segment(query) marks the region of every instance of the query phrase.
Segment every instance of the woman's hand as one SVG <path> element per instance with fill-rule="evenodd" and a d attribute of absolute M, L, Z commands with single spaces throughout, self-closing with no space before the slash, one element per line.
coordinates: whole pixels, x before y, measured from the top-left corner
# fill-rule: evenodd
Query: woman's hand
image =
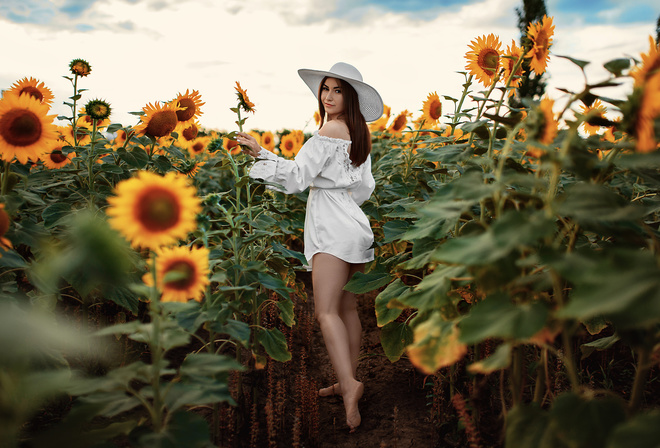
<path fill-rule="evenodd" d="M 236 139 L 237 143 L 242 146 L 242 152 L 249 155 L 253 157 L 257 157 L 261 149 L 260 145 L 253 136 L 243 132 L 238 132 Z"/>

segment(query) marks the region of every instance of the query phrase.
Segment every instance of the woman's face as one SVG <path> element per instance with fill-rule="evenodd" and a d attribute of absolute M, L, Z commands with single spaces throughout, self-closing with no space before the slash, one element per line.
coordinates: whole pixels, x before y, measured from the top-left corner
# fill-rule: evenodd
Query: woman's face
<path fill-rule="evenodd" d="M 329 120 L 332 120 L 344 112 L 344 99 L 341 87 L 340 80 L 333 78 L 327 78 L 323 83 L 321 90 L 321 100 L 323 104 Z"/>

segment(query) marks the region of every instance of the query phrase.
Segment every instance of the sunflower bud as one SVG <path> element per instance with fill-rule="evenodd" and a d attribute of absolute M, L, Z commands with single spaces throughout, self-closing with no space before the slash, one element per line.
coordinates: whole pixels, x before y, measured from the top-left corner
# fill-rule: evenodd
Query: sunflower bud
<path fill-rule="evenodd" d="M 72 74 L 77 75 L 83 77 L 88 76 L 91 72 L 91 68 L 90 64 L 86 61 L 82 59 L 75 59 L 71 61 L 69 66 Z"/>
<path fill-rule="evenodd" d="M 95 120 L 100 121 L 109 118 L 111 111 L 111 107 L 105 100 L 95 99 L 88 102 L 85 107 L 85 113 Z"/>

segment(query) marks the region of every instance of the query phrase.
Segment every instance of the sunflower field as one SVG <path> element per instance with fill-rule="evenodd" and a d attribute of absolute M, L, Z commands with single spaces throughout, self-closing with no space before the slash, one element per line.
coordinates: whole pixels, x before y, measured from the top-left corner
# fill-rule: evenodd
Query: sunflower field
<path fill-rule="evenodd" d="M 374 227 L 376 258 L 345 287 L 365 298 L 378 327 L 379 353 L 393 365 L 409 365 L 422 380 L 427 413 L 409 419 L 425 421 L 432 434 L 418 434 L 418 447 L 655 447 L 660 439 L 660 196 L 660 50 L 653 38 L 640 58 L 622 57 L 606 63 L 607 79 L 587 80 L 584 61 L 552 53 L 553 18 L 529 24 L 525 46 L 504 45 L 494 33 L 477 37 L 466 47 L 463 91 L 454 96 L 429 93 L 417 116 L 406 110 L 394 115 L 390 109 L 370 125 L 375 192 L 363 206 Z M 306 194 L 284 196 L 247 177 L 252 161 L 233 140 L 235 130 L 247 130 L 255 107 L 244 88 L 236 82 L 235 124 L 223 124 L 224 131 L 203 129 L 198 121 L 204 106 L 200 92 L 188 89 L 166 102 L 148 103 L 128 125 L 113 123 L 111 102 L 89 96 L 83 81 L 93 74 L 89 61 L 73 59 L 66 77 L 72 89 L 67 117 L 48 114 L 55 99 L 50 89 L 33 76 L 17 80 L 0 98 L 0 308 L 0 444 L 4 447 L 315 447 L 329 440 L 319 422 L 318 379 L 310 376 L 313 323 L 302 241 Z M 543 74 L 551 57 L 568 59 L 586 83 L 581 91 L 561 90 L 561 99 L 518 97 L 518 86 L 528 73 Z M 292 159 L 310 135 L 296 129 L 280 131 L 249 130 L 266 149 Z M 362 447 L 405 446 L 371 438 L 363 428 Z M 631 86 L 624 99 L 609 98 L 606 92 L 627 82 Z"/>

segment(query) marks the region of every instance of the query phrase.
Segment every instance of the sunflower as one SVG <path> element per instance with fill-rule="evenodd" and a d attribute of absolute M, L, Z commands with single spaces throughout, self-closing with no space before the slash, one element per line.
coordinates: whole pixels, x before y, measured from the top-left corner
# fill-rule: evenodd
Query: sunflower
<path fill-rule="evenodd" d="M 5 236 L 9 229 L 11 221 L 9 215 L 5 210 L 5 204 L 0 203 L 0 247 L 6 250 L 13 248 L 11 241 L 5 237 Z"/>
<path fill-rule="evenodd" d="M 149 103 L 141 110 L 146 114 L 140 117 L 140 122 L 135 128 L 136 132 L 156 138 L 167 136 L 174 131 L 178 124 L 177 112 L 181 109 L 177 101 L 174 101 L 169 103 L 163 104 L 156 103 L 154 104 Z"/>
<path fill-rule="evenodd" d="M 190 185 L 186 179 L 172 171 L 163 176 L 147 171 L 139 171 L 136 177 L 122 181 L 116 187 L 116 196 L 108 198 L 109 207 L 107 212 L 110 225 L 121 233 L 136 247 L 156 248 L 174 243 L 184 238 L 196 228 L 196 216 L 201 210 L 200 200 L 196 193 L 196 189 Z"/>
<path fill-rule="evenodd" d="M 24 78 L 15 82 L 12 86 L 6 93 L 9 94 L 15 94 L 19 96 L 23 94 L 27 94 L 37 99 L 42 103 L 47 105 L 50 107 L 54 98 L 51 90 L 45 86 L 43 82 L 40 83 L 38 79 L 24 77 Z"/>
<path fill-rule="evenodd" d="M 82 77 L 88 76 L 91 72 L 91 68 L 90 64 L 86 61 L 82 59 L 75 59 L 70 62 L 69 67 L 72 74 Z"/>
<path fill-rule="evenodd" d="M 392 134 L 401 135 L 407 124 L 409 118 L 412 114 L 406 109 L 400 113 L 395 117 L 393 121 L 388 128 L 387 131 Z"/>
<path fill-rule="evenodd" d="M 296 142 L 296 145 L 298 150 L 303 146 L 305 139 L 304 132 L 301 130 L 292 130 L 291 133 L 294 137 Z M 298 152 L 296 149 L 296 153 Z"/>
<path fill-rule="evenodd" d="M 498 37 L 491 33 L 487 36 L 485 35 L 473 40 L 469 46 L 471 50 L 464 55 L 468 62 L 465 68 L 482 83 L 486 88 L 492 84 L 500 66 L 500 48 L 501 44 Z"/>
<path fill-rule="evenodd" d="M 254 110 L 255 105 L 249 100 L 246 90 L 242 89 L 239 82 L 237 80 L 235 90 L 237 91 L 237 95 L 239 102 L 239 106 L 246 112 L 250 112 L 255 113 L 255 108 Z"/>
<path fill-rule="evenodd" d="M 428 95 L 427 100 L 423 104 L 422 112 L 423 112 L 422 118 L 425 126 L 433 126 L 437 125 L 442 115 L 442 104 L 437 93 L 433 92 Z"/>
<path fill-rule="evenodd" d="M 297 153 L 296 149 L 297 145 L 296 137 L 292 133 L 288 133 L 288 134 L 281 136 L 279 146 L 280 152 L 283 156 L 291 158 L 294 157 Z"/>
<path fill-rule="evenodd" d="M 315 111 L 313 117 L 317 126 L 320 125 L 321 121 L 321 117 L 319 112 L 317 111 Z"/>
<path fill-rule="evenodd" d="M 190 248 L 184 247 L 164 248 L 156 252 L 156 285 L 162 295 L 160 300 L 164 302 L 186 302 L 191 299 L 199 301 L 203 298 L 206 287 L 210 283 L 209 276 L 209 250 L 205 248 Z M 146 274 L 143 279 L 147 285 L 152 286 L 153 282 L 151 274 Z"/>
<path fill-rule="evenodd" d="M 36 162 L 42 152 L 46 151 L 53 140 L 58 138 L 56 125 L 52 124 L 56 115 L 47 115 L 49 107 L 30 95 L 10 95 L 3 97 L 0 101 L 0 159 L 10 162 L 15 158 L 21 163 L 25 164 L 29 159 Z"/>
<path fill-rule="evenodd" d="M 504 70 L 503 75 L 504 79 L 508 79 L 511 75 L 516 63 L 522 55 L 523 49 L 517 46 L 513 39 L 510 46 L 508 46 L 502 64 Z M 518 88 L 522 81 L 521 77 L 523 76 L 524 70 L 521 63 L 518 67 L 509 85 L 511 87 Z M 509 95 L 513 95 L 515 92 L 514 88 L 509 90 Z"/>
<path fill-rule="evenodd" d="M 606 108 L 600 100 L 596 99 L 590 106 L 585 106 L 587 105 L 581 107 L 581 113 L 586 116 L 587 114 L 594 118 L 605 118 Z M 596 135 L 602 126 L 589 124 L 588 121 L 584 121 L 582 124 L 585 131 L 588 135 Z"/>
<path fill-rule="evenodd" d="M 177 172 L 190 178 L 194 178 L 200 170 L 200 169 L 204 164 L 204 162 L 197 160 L 197 161 L 190 159 L 183 159 L 185 160 L 180 160 L 176 167 Z"/>
<path fill-rule="evenodd" d="M 633 99 L 637 100 L 631 102 L 639 104 L 635 113 L 634 122 L 631 131 L 634 131 L 637 142 L 636 147 L 639 152 L 650 152 L 657 148 L 657 141 L 654 122 L 660 114 L 660 50 L 653 38 L 649 37 L 650 48 L 648 54 L 641 53 L 642 63 L 629 72 L 634 80 Z"/>
<path fill-rule="evenodd" d="M 190 144 L 188 149 L 192 156 L 202 154 L 207 147 L 211 140 L 211 137 L 207 136 L 201 136 L 194 139 Z"/>
<path fill-rule="evenodd" d="M 177 118 L 180 123 L 188 124 L 192 122 L 202 114 L 200 107 L 206 103 L 201 102 L 201 97 L 198 91 L 194 90 L 189 93 L 189 89 L 187 89 L 185 94 L 178 93 L 175 99 L 178 102 L 181 109 L 176 112 Z"/>
<path fill-rule="evenodd" d="M 266 149 L 271 152 L 274 150 L 275 146 L 275 139 L 273 133 L 269 131 L 265 131 L 261 136 L 261 145 Z"/>
<path fill-rule="evenodd" d="M 531 69 L 538 75 L 544 74 L 549 57 L 549 52 L 553 42 L 552 37 L 554 33 L 554 27 L 552 24 L 553 18 L 544 15 L 543 19 L 539 22 L 535 22 L 528 25 L 527 32 L 527 36 L 531 41 L 531 48 L 524 57 L 531 58 L 530 65 Z"/>
<path fill-rule="evenodd" d="M 178 135 L 177 143 L 183 148 L 189 149 L 195 140 L 199 132 L 199 124 L 192 121 L 185 124 L 183 129 Z"/>
<path fill-rule="evenodd" d="M 224 147 L 226 151 L 230 153 L 232 155 L 237 155 L 241 153 L 241 148 L 235 140 L 226 138 L 223 138 Z"/>
<path fill-rule="evenodd" d="M 554 100 L 544 96 L 537 108 L 532 110 L 527 119 L 527 130 L 531 138 L 544 145 L 550 145 L 554 140 L 558 132 L 558 122 L 553 112 Z M 543 149 L 530 145 L 527 152 L 531 157 L 539 157 L 544 153 Z"/>
<path fill-rule="evenodd" d="M 76 153 L 74 152 L 65 155 L 62 151 L 64 145 L 60 144 L 56 144 L 51 150 L 44 153 L 39 158 L 43 161 L 45 167 L 51 169 L 58 169 L 70 163 L 71 163 L 72 158 L 76 156 Z"/>

